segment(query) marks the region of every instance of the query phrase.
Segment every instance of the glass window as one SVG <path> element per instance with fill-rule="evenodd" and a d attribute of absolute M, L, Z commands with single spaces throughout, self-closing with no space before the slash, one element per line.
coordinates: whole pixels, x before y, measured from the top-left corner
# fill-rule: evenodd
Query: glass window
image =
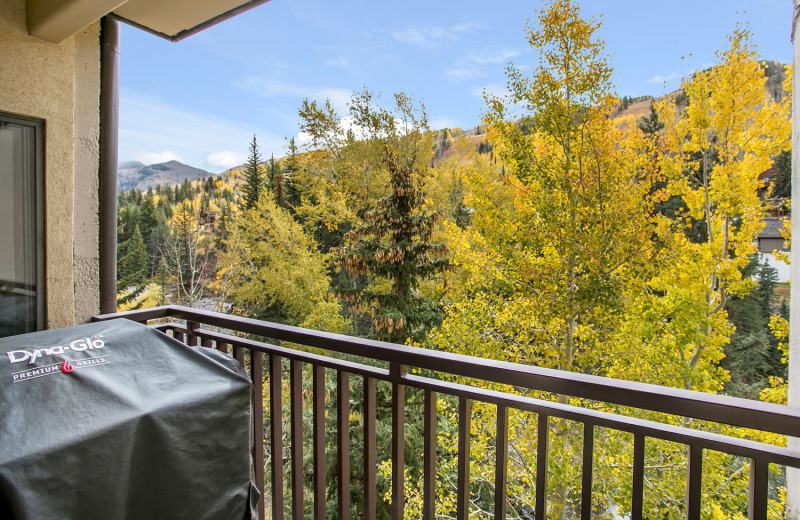
<path fill-rule="evenodd" d="M 45 328 L 43 200 L 43 123 L 39 121 L 0 114 L 0 337 L 36 331 Z"/>

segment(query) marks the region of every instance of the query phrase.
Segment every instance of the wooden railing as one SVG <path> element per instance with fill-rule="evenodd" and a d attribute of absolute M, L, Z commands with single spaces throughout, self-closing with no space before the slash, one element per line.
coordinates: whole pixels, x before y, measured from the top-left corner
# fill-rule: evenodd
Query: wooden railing
<path fill-rule="evenodd" d="M 436 491 L 437 395 L 450 396 L 458 402 L 457 519 L 467 519 L 470 508 L 470 431 L 474 401 L 496 405 L 494 518 L 506 518 L 507 484 L 509 409 L 535 413 L 537 418 L 534 519 L 546 519 L 548 446 L 551 419 L 563 419 L 583 425 L 580 519 L 592 518 L 593 463 L 595 452 L 593 432 L 601 427 L 633 435 L 631 520 L 643 519 L 643 509 L 646 438 L 659 439 L 685 445 L 689 451 L 684 511 L 687 519 L 701 519 L 703 450 L 712 450 L 749 459 L 748 518 L 762 520 L 767 519 L 770 463 L 800 468 L 800 453 L 784 447 L 520 395 L 526 391 L 541 391 L 686 418 L 748 428 L 783 435 L 800 435 L 800 409 L 761 402 L 534 367 L 357 338 L 175 306 L 165 307 L 97 316 L 96 321 L 124 318 L 143 323 L 156 322 L 155 326 L 190 345 L 201 345 L 228 353 L 249 369 L 257 396 L 262 395 L 262 382 L 268 381 L 269 407 L 264 411 L 261 399 L 256 399 L 256 417 L 269 417 L 269 434 L 265 436 L 262 421 L 256 420 L 254 458 L 257 478 L 262 494 L 259 506 L 263 518 L 265 512 L 264 483 L 266 437 L 268 454 L 283 454 L 282 359 L 289 359 L 289 487 L 292 491 L 290 514 L 295 520 L 304 518 L 303 396 L 302 373 L 305 364 L 312 366 L 313 518 L 326 518 L 325 370 L 336 373 L 338 520 L 351 518 L 350 376 L 363 379 L 363 464 L 363 518 L 374 519 L 379 497 L 376 492 L 376 382 L 385 381 L 391 385 L 392 438 L 391 443 L 391 518 L 402 519 L 404 511 L 405 388 L 419 388 L 424 394 L 422 517 L 433 520 L 436 515 Z M 272 456 L 270 465 L 272 519 L 284 518 L 284 457 Z M 370 360 L 362 363 L 240 337 L 244 334 L 301 345 Z M 471 380 L 514 386 L 520 393 L 507 393 L 458 382 Z"/>

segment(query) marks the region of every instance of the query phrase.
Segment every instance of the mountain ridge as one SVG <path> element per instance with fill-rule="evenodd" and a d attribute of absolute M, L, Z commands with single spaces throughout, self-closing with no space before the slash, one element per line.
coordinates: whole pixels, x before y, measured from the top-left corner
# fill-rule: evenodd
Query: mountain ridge
<path fill-rule="evenodd" d="M 171 160 L 166 162 L 146 165 L 139 161 L 125 161 L 118 164 L 118 184 L 117 191 L 120 192 L 132 189 L 146 190 L 157 185 L 163 185 L 174 186 L 180 184 L 185 180 L 194 181 L 215 175 L 208 171 L 190 166 L 175 160 Z"/>

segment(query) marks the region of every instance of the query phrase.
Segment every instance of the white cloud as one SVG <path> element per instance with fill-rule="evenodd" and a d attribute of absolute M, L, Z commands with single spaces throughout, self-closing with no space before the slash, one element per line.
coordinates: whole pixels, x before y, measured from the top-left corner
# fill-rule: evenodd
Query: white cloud
<path fill-rule="evenodd" d="M 236 85 L 241 88 L 263 97 L 269 98 L 286 96 L 297 98 L 307 98 L 311 100 L 319 100 L 330 99 L 334 107 L 339 111 L 345 111 L 350 100 L 352 92 L 346 89 L 334 88 L 316 88 L 280 82 L 271 77 L 257 76 L 247 76 Z"/>
<path fill-rule="evenodd" d="M 676 71 L 666 76 L 657 75 L 651 78 L 648 83 L 658 84 L 667 82 L 682 77 Z"/>
<path fill-rule="evenodd" d="M 119 161 L 137 159 L 147 164 L 175 159 L 189 165 L 215 172 L 225 170 L 208 160 L 219 150 L 231 150 L 245 153 L 255 133 L 263 156 L 271 154 L 282 155 L 285 143 L 283 137 L 253 126 L 205 114 L 196 110 L 189 111 L 178 108 L 160 99 L 138 95 L 129 91 L 123 91 L 120 95 L 120 140 Z"/>
<path fill-rule="evenodd" d="M 474 50 L 459 60 L 449 69 L 445 71 L 445 75 L 452 81 L 458 81 L 486 77 L 488 73 L 486 66 L 505 62 L 519 55 L 519 51 L 504 47 L 489 47 L 475 50 Z"/>
<path fill-rule="evenodd" d="M 469 79 L 474 79 L 486 77 L 488 73 L 482 68 L 470 63 L 462 63 L 454 65 L 454 67 L 445 71 L 445 75 L 452 81 L 459 81 Z"/>
<path fill-rule="evenodd" d="M 143 152 L 133 155 L 133 159 L 148 165 L 168 162 L 173 160 L 181 162 L 184 160 L 183 156 L 169 150 L 166 150 L 161 152 Z"/>
<path fill-rule="evenodd" d="M 295 144 L 298 148 L 302 148 L 308 144 L 312 141 L 311 135 L 309 133 L 301 131 L 297 135 L 295 139 Z"/>
<path fill-rule="evenodd" d="M 351 70 L 355 68 L 345 57 L 341 56 L 340 57 L 329 59 L 323 63 L 327 66 L 339 68 L 347 70 Z"/>
<path fill-rule="evenodd" d="M 491 83 L 480 87 L 476 87 L 472 89 L 471 93 L 475 96 L 483 98 L 485 93 L 495 97 L 502 97 L 507 96 L 509 93 L 507 86 L 495 83 Z"/>
<path fill-rule="evenodd" d="M 471 61 L 480 64 L 503 63 L 519 55 L 519 51 L 510 48 L 494 47 L 491 47 L 473 51 L 467 58 Z"/>
<path fill-rule="evenodd" d="M 442 40 L 457 40 L 461 36 L 477 30 L 481 28 L 479 24 L 472 22 L 467 22 L 446 27 L 438 26 L 413 26 L 392 32 L 391 36 L 395 40 L 402 43 L 419 46 L 424 46 L 433 44 Z"/>
<path fill-rule="evenodd" d="M 210 154 L 205 158 L 205 162 L 213 168 L 221 170 L 225 170 L 245 163 L 248 155 L 244 153 L 225 150 Z"/>
<path fill-rule="evenodd" d="M 450 32 L 457 34 L 465 34 L 479 30 L 483 28 L 482 25 L 475 22 L 464 22 L 466 23 L 457 24 L 450 27 Z"/>
<path fill-rule="evenodd" d="M 460 123 L 456 120 L 452 118 L 445 116 L 438 116 L 433 118 L 429 121 L 429 125 L 432 130 L 440 130 L 446 128 L 456 128 L 461 127 Z"/>

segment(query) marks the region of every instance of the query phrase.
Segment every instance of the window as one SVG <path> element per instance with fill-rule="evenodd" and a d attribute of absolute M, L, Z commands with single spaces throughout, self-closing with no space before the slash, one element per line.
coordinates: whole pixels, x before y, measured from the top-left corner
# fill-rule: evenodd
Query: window
<path fill-rule="evenodd" d="M 759 238 L 758 241 L 759 251 L 763 253 L 771 253 L 775 250 L 784 251 L 789 249 L 785 246 L 785 242 L 783 238 Z"/>
<path fill-rule="evenodd" d="M 41 121 L 0 114 L 0 337 L 36 331 L 45 328 L 43 193 L 43 125 Z"/>

